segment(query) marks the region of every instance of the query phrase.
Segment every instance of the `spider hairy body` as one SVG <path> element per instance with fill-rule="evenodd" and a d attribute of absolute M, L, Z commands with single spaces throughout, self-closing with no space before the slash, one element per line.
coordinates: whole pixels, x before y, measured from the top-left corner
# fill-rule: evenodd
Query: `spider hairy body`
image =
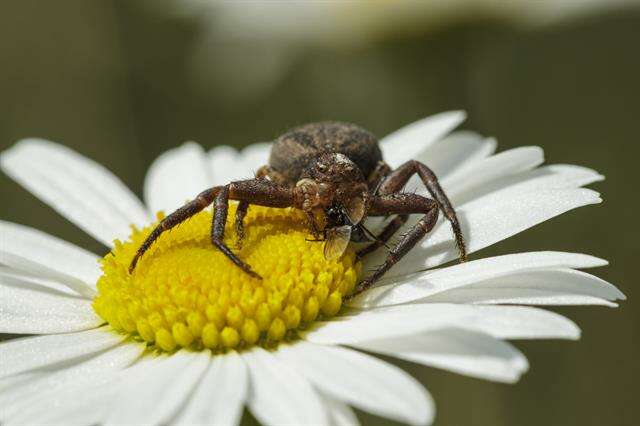
<path fill-rule="evenodd" d="M 260 278 L 251 267 L 238 258 L 223 242 L 229 200 L 239 200 L 234 224 L 241 241 L 243 234 L 243 220 L 250 204 L 279 208 L 292 207 L 302 210 L 307 214 L 310 227 L 317 239 L 325 242 L 325 257 L 336 258 L 341 256 L 349 241 L 372 241 L 357 253 L 361 258 L 383 246 L 406 222 L 410 214 L 423 214 L 422 218 L 406 232 L 389 252 L 385 261 L 370 276 L 359 283 L 351 297 L 367 289 L 377 281 L 434 227 L 440 211 L 451 224 L 461 260 L 466 260 L 466 246 L 455 211 L 439 184 L 436 176 L 427 166 L 412 159 L 393 171 L 383 160 L 378 141 L 373 134 L 353 124 L 334 122 L 320 122 L 305 125 L 292 129 L 275 140 L 271 149 L 269 163 L 258 170 L 255 178 L 206 189 L 193 200 L 163 219 L 139 248 L 129 268 L 132 273 L 139 259 L 160 235 L 213 203 L 215 208 L 211 232 L 212 244 L 249 275 Z M 369 216 L 387 216 L 396 215 L 376 237 L 362 223 Z M 407 181 L 415 174 L 419 176 L 433 199 L 402 191 Z M 315 221 L 315 214 L 319 211 L 325 214 L 326 220 L 323 229 L 319 229 Z"/>
<path fill-rule="evenodd" d="M 274 143 L 270 154 L 269 165 L 272 169 L 282 176 L 284 183 L 295 184 L 312 163 L 316 161 L 321 154 L 341 153 L 356 165 L 364 176 L 369 176 L 382 159 L 382 154 L 375 136 L 369 132 L 355 125 L 336 122 L 321 122 L 308 124 L 294 129 L 280 136 Z"/>

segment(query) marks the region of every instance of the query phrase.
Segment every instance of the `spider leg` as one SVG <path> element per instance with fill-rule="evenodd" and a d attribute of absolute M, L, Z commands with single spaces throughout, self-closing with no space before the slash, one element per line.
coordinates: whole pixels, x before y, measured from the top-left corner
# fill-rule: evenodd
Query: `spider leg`
<path fill-rule="evenodd" d="M 191 217 L 205 208 L 212 203 L 216 195 L 219 191 L 221 187 L 213 187 L 202 192 L 193 200 L 178 209 L 162 220 L 138 249 L 129 266 L 129 273 L 132 273 L 142 255 L 146 252 L 162 233 L 172 228 Z"/>
<path fill-rule="evenodd" d="M 399 215 L 394 218 L 391 222 L 389 222 L 376 238 L 377 239 L 361 249 L 356 253 L 357 257 L 361 259 L 367 255 L 375 251 L 379 248 L 383 246 L 404 224 L 408 219 L 408 215 Z"/>
<path fill-rule="evenodd" d="M 367 178 L 367 184 L 370 191 L 375 195 L 377 192 L 380 185 L 386 177 L 390 174 L 392 170 L 389 165 L 382 161 L 379 161 L 374 170 L 370 174 Z"/>
<path fill-rule="evenodd" d="M 139 248 L 129 267 L 130 274 L 134 269 L 140 258 L 157 239 L 162 233 L 174 227 L 202 210 L 215 201 L 215 210 L 212 227 L 212 243 L 236 264 L 252 276 L 259 277 L 253 271 L 223 244 L 224 229 L 228 211 L 228 199 L 264 206 L 281 208 L 294 206 L 294 196 L 292 188 L 274 183 L 263 179 L 252 179 L 243 181 L 234 182 L 225 186 L 218 186 L 205 190 L 192 201 L 175 211 L 160 222 Z"/>
<path fill-rule="evenodd" d="M 239 200 L 241 205 L 245 204 L 248 208 L 248 204 L 254 204 L 271 207 L 288 207 L 293 205 L 294 199 L 292 189 L 274 183 L 265 179 L 256 178 L 256 179 L 234 182 L 221 188 L 217 194 L 215 200 L 215 208 L 212 225 L 211 234 L 211 238 L 212 244 L 222 252 L 235 264 L 252 277 L 261 278 L 258 274 L 253 271 L 251 267 L 236 256 L 223 242 L 224 232 L 228 211 L 228 205 L 229 199 Z"/>
<path fill-rule="evenodd" d="M 265 165 L 258 169 L 255 175 L 256 179 L 265 179 L 277 184 L 284 185 L 286 181 L 285 177 L 279 172 L 275 171 L 273 168 L 268 165 Z"/>
<path fill-rule="evenodd" d="M 367 255 L 373 252 L 382 246 L 386 245 L 389 240 L 402 226 L 408 219 L 408 215 L 403 215 L 395 218 L 385 226 L 379 235 L 375 236 L 375 241 L 361 249 L 356 253 L 357 257 L 361 259 Z M 367 180 L 369 188 L 374 196 L 380 194 L 381 185 L 392 172 L 392 170 L 388 164 L 380 160 L 373 172 L 369 175 Z"/>
<path fill-rule="evenodd" d="M 389 253 L 384 263 L 376 268 L 372 275 L 359 283 L 352 294 L 347 298 L 351 298 L 369 288 L 377 281 L 396 263 L 420 241 L 427 233 L 431 231 L 437 222 L 438 214 L 438 207 L 437 202 L 431 199 L 414 194 L 404 193 L 395 193 L 397 194 L 376 196 L 372 200 L 369 214 L 381 216 L 391 214 L 398 214 L 397 219 L 413 213 L 424 213 L 424 215 L 408 232 L 403 235 L 396 245 Z"/>
<path fill-rule="evenodd" d="M 432 170 L 425 165 L 415 160 L 410 160 L 402 165 L 392 172 L 382 183 L 379 189 L 379 194 L 390 194 L 399 192 L 414 174 L 418 174 L 428 191 L 437 203 L 439 208 L 450 223 L 454 233 L 457 247 L 459 252 L 461 261 L 466 261 L 467 255 L 466 250 L 466 246 L 459 222 L 456 213 L 454 209 Z"/>
<path fill-rule="evenodd" d="M 241 248 L 244 237 L 244 219 L 247 213 L 249 205 L 249 201 L 240 201 L 237 208 L 235 218 L 235 227 L 238 240 L 237 244 L 238 248 Z M 263 165 L 255 174 L 256 179 L 264 179 L 276 183 L 282 182 L 282 178 L 280 174 L 267 165 Z"/>
<path fill-rule="evenodd" d="M 228 212 L 229 192 L 229 184 L 221 189 L 215 199 L 215 207 L 211 230 L 211 238 L 212 244 L 224 254 L 234 263 L 249 275 L 255 278 L 261 279 L 260 275 L 259 275 L 252 270 L 250 266 L 237 257 L 223 242 L 224 232 Z M 248 203 L 241 201 L 241 202 L 248 206 Z"/>
<path fill-rule="evenodd" d="M 240 201 L 237 206 L 235 218 L 235 228 L 237 236 L 237 244 L 238 248 L 241 248 L 244 237 L 245 236 L 244 231 L 244 219 L 247 213 L 249 205 L 249 201 Z"/>

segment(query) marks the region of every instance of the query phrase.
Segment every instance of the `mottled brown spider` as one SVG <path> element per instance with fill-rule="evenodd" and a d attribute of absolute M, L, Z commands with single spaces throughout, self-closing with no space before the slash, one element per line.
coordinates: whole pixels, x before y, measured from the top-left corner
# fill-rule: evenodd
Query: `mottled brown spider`
<path fill-rule="evenodd" d="M 243 237 L 243 220 L 250 204 L 279 208 L 292 207 L 305 211 L 312 230 L 317 239 L 322 235 L 326 239 L 324 253 L 328 259 L 341 257 L 349 241 L 373 241 L 356 253 L 361 258 L 384 245 L 407 220 L 409 214 L 425 214 L 399 241 L 389 253 L 385 261 L 370 276 L 359 283 L 352 296 L 365 290 L 378 280 L 436 225 L 439 209 L 452 226 L 461 261 L 466 260 L 466 246 L 455 211 L 434 174 L 427 166 L 412 159 L 393 171 L 383 160 L 377 139 L 369 132 L 355 125 L 336 122 L 322 122 L 309 124 L 296 128 L 279 137 L 272 146 L 269 163 L 258 170 L 255 178 L 213 187 L 202 192 L 197 197 L 162 220 L 139 248 L 130 265 L 129 272 L 133 271 L 139 259 L 161 234 L 214 203 L 215 209 L 211 231 L 211 242 L 240 268 L 253 277 L 260 278 L 251 267 L 236 256 L 222 241 L 227 217 L 229 200 L 239 200 L 235 221 L 239 239 Z M 369 216 L 385 216 L 396 215 L 376 237 L 363 226 L 363 220 Z M 411 193 L 402 192 L 403 187 L 414 174 L 418 174 L 433 199 Z M 325 214 L 326 224 L 321 232 L 317 227 L 314 214 L 319 211 Z"/>

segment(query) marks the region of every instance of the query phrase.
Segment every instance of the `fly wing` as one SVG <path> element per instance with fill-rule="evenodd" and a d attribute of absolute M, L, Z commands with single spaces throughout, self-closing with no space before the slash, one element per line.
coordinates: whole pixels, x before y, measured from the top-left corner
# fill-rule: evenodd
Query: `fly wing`
<path fill-rule="evenodd" d="M 327 231 L 324 249 L 324 257 L 328 260 L 334 260 L 340 258 L 346 249 L 349 243 L 351 235 L 351 226 L 347 225 L 331 228 Z"/>
<path fill-rule="evenodd" d="M 346 203 L 344 207 L 344 211 L 352 225 L 355 225 L 361 222 L 364 217 L 366 208 L 366 203 L 364 197 L 356 196 L 351 199 Z"/>

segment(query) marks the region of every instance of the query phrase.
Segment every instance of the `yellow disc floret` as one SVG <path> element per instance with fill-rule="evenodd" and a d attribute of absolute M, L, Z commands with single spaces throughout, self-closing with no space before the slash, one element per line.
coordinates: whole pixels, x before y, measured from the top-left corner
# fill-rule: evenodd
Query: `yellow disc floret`
<path fill-rule="evenodd" d="M 172 351 L 181 347 L 196 349 L 208 348 L 218 350 L 249 347 L 255 344 L 270 346 L 284 339 L 295 338 L 296 331 L 321 317 L 330 317 L 337 314 L 341 307 L 343 297 L 352 291 L 359 275 L 361 265 L 356 261 L 354 250 L 349 247 L 341 259 L 330 261 L 325 259 L 323 253 L 324 244 L 312 240 L 304 214 L 294 209 L 275 209 L 252 206 L 245 219 L 245 236 L 240 245 L 232 221 L 228 221 L 225 231 L 225 243 L 230 247 L 261 276 L 262 280 L 249 276 L 212 245 L 209 237 L 212 215 L 210 211 L 203 211 L 160 237 L 144 255 L 132 274 L 128 273 L 129 264 L 137 249 L 157 224 L 139 230 L 134 228 L 128 242 L 116 241 L 114 249 L 101 260 L 103 273 L 97 284 L 99 292 L 93 303 L 94 310 L 116 330 L 134 335 L 164 351 Z M 235 208 L 232 204 L 228 216 L 233 219 Z"/>

